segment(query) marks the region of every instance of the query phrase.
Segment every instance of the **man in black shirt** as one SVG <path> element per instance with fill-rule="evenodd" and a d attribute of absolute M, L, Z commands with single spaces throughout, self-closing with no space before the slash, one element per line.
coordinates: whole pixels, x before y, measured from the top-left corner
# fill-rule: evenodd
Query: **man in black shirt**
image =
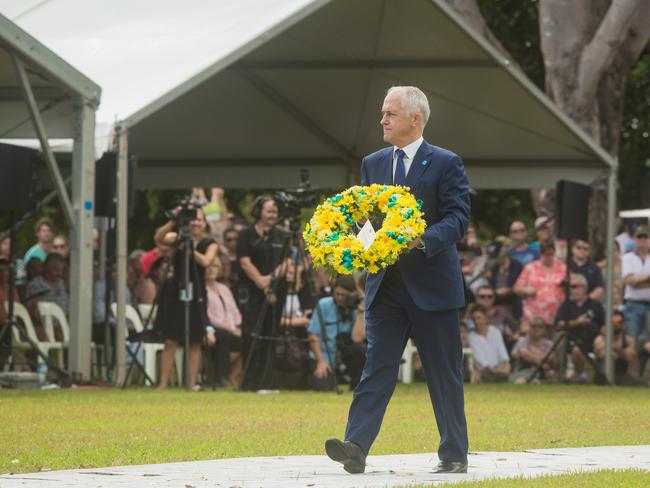
<path fill-rule="evenodd" d="M 251 214 L 255 219 L 255 224 L 243 229 L 239 234 L 237 246 L 237 256 L 242 272 L 240 277 L 239 296 L 239 304 L 243 314 L 244 359 L 249 362 L 249 369 L 244 372 L 241 388 L 253 390 L 271 386 L 271 342 L 263 340 L 253 343 L 251 333 L 266 337 L 276 335 L 286 291 L 285 277 L 287 260 L 283 260 L 287 241 L 286 234 L 276 227 L 278 216 L 277 206 L 272 196 L 262 195 L 256 199 L 251 209 Z M 253 358 L 248 360 L 250 354 Z"/>
<path fill-rule="evenodd" d="M 578 239 L 573 242 L 572 249 L 572 257 L 569 263 L 569 272 L 581 274 L 587 279 L 587 293 L 591 299 L 600 301 L 604 295 L 604 282 L 600 268 L 597 265 L 590 257 L 590 244 L 582 240 Z"/>
<path fill-rule="evenodd" d="M 558 329 L 564 329 L 568 335 L 568 339 L 573 345 L 570 354 L 575 369 L 571 379 L 573 383 L 584 380 L 584 364 L 586 359 L 584 355 L 593 351 L 593 343 L 605 321 L 604 309 L 600 303 L 590 298 L 587 293 L 587 280 L 582 274 L 570 273 L 570 288 L 569 299 L 561 305 L 556 315 L 555 324 Z"/>

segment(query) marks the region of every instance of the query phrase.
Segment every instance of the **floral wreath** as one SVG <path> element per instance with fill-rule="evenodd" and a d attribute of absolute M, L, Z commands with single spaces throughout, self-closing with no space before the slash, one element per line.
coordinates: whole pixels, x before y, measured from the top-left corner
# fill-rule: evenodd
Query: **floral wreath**
<path fill-rule="evenodd" d="M 339 274 L 350 274 L 355 270 L 365 270 L 374 273 L 396 262 L 401 252 L 407 249 L 409 242 L 422 234 L 426 227 L 421 208 L 423 203 L 410 193 L 408 187 L 375 184 L 368 186 L 354 186 L 325 200 L 317 209 L 305 229 L 303 236 L 308 250 L 316 267 L 325 267 Z M 355 222 L 379 217 L 384 214 L 383 225 L 376 233 L 374 240 L 366 251 L 363 244 L 351 230 L 356 226 Z"/>

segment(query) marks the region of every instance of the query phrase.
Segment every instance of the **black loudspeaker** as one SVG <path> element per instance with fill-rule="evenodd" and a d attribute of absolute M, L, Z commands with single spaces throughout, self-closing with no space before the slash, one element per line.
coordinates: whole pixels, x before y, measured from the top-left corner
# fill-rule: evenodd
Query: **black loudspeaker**
<path fill-rule="evenodd" d="M 591 186 L 564 180 L 560 180 L 557 184 L 556 189 L 556 211 L 557 233 L 558 237 L 569 240 L 574 239 L 588 240 L 588 217 L 589 201 L 591 193 Z"/>
<path fill-rule="evenodd" d="M 116 217 L 116 212 L 117 193 L 116 172 L 117 158 L 115 152 L 105 152 L 100 159 L 96 162 L 95 171 L 95 215 L 103 217 Z M 130 157 L 128 161 L 128 176 L 127 187 L 128 195 L 128 210 L 129 216 L 133 216 L 134 200 L 134 181 L 136 165 L 136 158 Z"/>
<path fill-rule="evenodd" d="M 32 149 L 6 144 L 0 144 L 0 211 L 11 211 L 21 214 L 31 210 L 34 204 L 33 194 L 35 177 L 34 172 L 39 153 Z"/>

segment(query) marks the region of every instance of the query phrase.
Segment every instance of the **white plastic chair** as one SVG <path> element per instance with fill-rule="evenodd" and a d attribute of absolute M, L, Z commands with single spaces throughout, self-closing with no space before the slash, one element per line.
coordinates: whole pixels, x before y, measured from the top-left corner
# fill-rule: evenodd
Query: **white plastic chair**
<path fill-rule="evenodd" d="M 142 320 L 142 323 L 145 329 L 146 328 L 152 327 L 155 321 L 157 310 L 157 306 L 149 304 L 138 304 L 138 311 Z"/>
<path fill-rule="evenodd" d="M 59 366 L 65 368 L 63 351 L 69 347 L 69 335 L 70 335 L 68 322 L 64 312 L 56 303 L 50 302 L 42 301 L 37 304 L 45 329 L 46 335 L 51 345 L 49 349 L 54 350 L 57 354 Z M 63 338 L 62 342 L 56 341 L 54 330 L 53 318 L 57 320 L 61 327 Z"/>
<path fill-rule="evenodd" d="M 404 361 L 400 367 L 400 376 L 402 383 L 409 384 L 413 382 L 414 366 L 415 363 L 414 358 L 418 353 L 417 348 L 410 338 L 406 346 L 402 357 Z M 473 371 L 473 354 L 471 348 L 463 348 L 463 355 L 467 360 L 467 367 L 470 372 Z M 470 374 L 470 382 L 473 383 L 473 375 Z"/>
<path fill-rule="evenodd" d="M 473 367 L 474 367 L 473 358 L 473 353 L 470 347 L 464 347 L 463 350 L 463 354 L 464 358 L 467 358 L 467 368 L 469 372 L 470 370 L 470 383 L 474 383 Z"/>
<path fill-rule="evenodd" d="M 143 342 L 141 348 L 144 354 L 144 369 L 148 376 L 157 382 L 158 378 L 156 371 L 156 363 L 157 353 L 164 349 L 164 344 L 160 343 L 153 343 Z M 125 318 L 132 323 L 136 333 L 140 333 L 144 331 L 144 327 L 140 315 L 133 306 L 127 304 L 125 310 Z M 175 356 L 177 376 L 179 383 L 182 376 L 182 348 L 177 347 Z M 111 303 L 111 310 L 114 316 L 117 316 L 117 303 Z M 141 305 L 138 307 L 151 307 L 151 305 Z"/>
<path fill-rule="evenodd" d="M 409 339 L 406 345 L 402 356 L 403 362 L 400 367 L 400 375 L 402 383 L 409 384 L 413 382 L 414 368 L 415 363 L 414 358 L 418 353 L 417 348 L 414 343 L 412 339 Z"/>
<path fill-rule="evenodd" d="M 20 303 L 16 302 L 14 304 L 14 319 L 22 322 L 29 338 L 33 340 L 44 354 L 49 357 L 49 352 L 51 348 L 57 348 L 56 344 L 52 344 L 48 341 L 40 341 L 37 335 L 32 321 L 28 311 L 25 306 Z M 12 331 L 13 337 L 13 348 L 19 350 L 23 351 L 31 349 L 29 342 L 23 339 L 18 329 L 15 326 Z M 4 302 L 4 307 L 8 312 L 8 302 Z M 37 362 L 41 362 L 42 359 L 39 357 Z"/>

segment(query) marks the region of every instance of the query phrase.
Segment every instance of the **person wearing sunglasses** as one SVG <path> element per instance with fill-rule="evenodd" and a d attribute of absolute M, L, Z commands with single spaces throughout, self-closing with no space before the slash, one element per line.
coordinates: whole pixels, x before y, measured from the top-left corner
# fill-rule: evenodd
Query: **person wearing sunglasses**
<path fill-rule="evenodd" d="M 589 243 L 580 239 L 576 239 L 573 243 L 571 248 L 572 254 L 571 258 L 568 263 L 570 272 L 584 275 L 587 281 L 587 290 L 590 298 L 594 300 L 601 301 L 604 295 L 604 282 L 601 270 L 590 256 L 591 247 Z"/>
<path fill-rule="evenodd" d="M 625 286 L 624 294 L 626 321 L 625 327 L 628 334 L 637 339 L 644 328 L 646 320 L 650 312 L 650 260 L 648 254 L 650 243 L 649 235 L 650 229 L 645 225 L 640 225 L 635 230 L 634 235 L 636 248 L 634 252 L 625 253 L 622 259 L 622 273 Z"/>
<path fill-rule="evenodd" d="M 557 352 L 553 352 L 544 363 L 544 361 L 553 345 L 553 341 L 547 338 L 548 324 L 540 317 L 535 317 L 529 324 L 528 328 L 525 335 L 519 338 L 512 350 L 511 355 L 514 360 L 514 371 L 510 376 L 509 381 L 517 384 L 524 384 L 535 370 L 542 364 L 542 370 L 540 376 L 540 380 L 545 381 L 555 381 L 555 370 L 558 364 L 557 356 Z"/>
<path fill-rule="evenodd" d="M 64 235 L 60 234 L 55 236 L 52 242 L 52 251 L 59 254 L 67 260 L 69 256 L 70 251 L 68 241 Z"/>
<path fill-rule="evenodd" d="M 510 250 L 510 256 L 519 262 L 524 266 L 540 258 L 540 252 L 528 243 L 528 231 L 525 224 L 520 221 L 513 221 L 510 227 L 509 234 L 512 246 Z"/>
<path fill-rule="evenodd" d="M 501 333 L 507 349 L 509 351 L 519 337 L 519 323 L 512 315 L 507 307 L 495 305 L 496 293 L 494 289 L 488 285 L 483 285 L 479 287 L 475 296 L 476 302 L 484 307 L 488 324 L 498 329 Z"/>
<path fill-rule="evenodd" d="M 581 274 L 571 272 L 570 279 L 569 299 L 562 304 L 558 310 L 555 320 L 557 330 L 565 330 L 573 347 L 569 350 L 574 367 L 574 371 L 570 379 L 571 383 L 586 382 L 585 365 L 585 355 L 593 352 L 594 341 L 605 322 L 605 315 L 603 307 L 600 303 L 590 298 L 587 292 L 587 279 Z"/>

